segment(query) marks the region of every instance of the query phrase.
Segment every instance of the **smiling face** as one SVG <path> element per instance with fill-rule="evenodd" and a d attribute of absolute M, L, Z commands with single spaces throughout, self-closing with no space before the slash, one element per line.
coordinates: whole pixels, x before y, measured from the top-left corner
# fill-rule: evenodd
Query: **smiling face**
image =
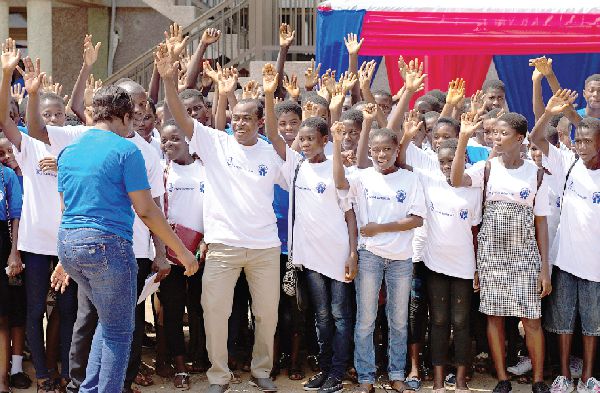
<path fill-rule="evenodd" d="M 591 81 L 586 84 L 583 94 L 589 108 L 597 110 L 600 109 L 600 81 Z"/>
<path fill-rule="evenodd" d="M 147 106 L 146 112 L 141 123 L 135 131 L 146 140 L 150 142 L 156 123 L 156 117 L 153 112 L 149 104 Z"/>
<path fill-rule="evenodd" d="M 496 152 L 500 154 L 505 153 L 516 151 L 520 151 L 524 136 L 520 134 L 514 129 L 509 126 L 509 124 L 501 120 L 497 120 L 496 124 L 494 128 L 494 145 Z"/>
<path fill-rule="evenodd" d="M 188 143 L 186 141 L 183 133 L 176 125 L 169 125 L 164 127 L 161 134 L 161 149 L 165 154 L 169 160 L 177 162 L 185 160 L 190 155 Z"/>
<path fill-rule="evenodd" d="M 438 161 L 442 172 L 445 176 L 448 181 L 451 175 L 451 168 L 452 164 L 455 154 L 455 149 L 445 147 L 438 150 Z"/>
<path fill-rule="evenodd" d="M 304 126 L 299 129 L 298 136 L 300 148 L 306 159 L 310 161 L 319 156 L 324 155 L 324 148 L 328 141 L 328 135 L 322 135 L 316 128 L 308 126 Z"/>
<path fill-rule="evenodd" d="M 395 164 L 398 153 L 398 144 L 393 141 L 389 136 L 383 135 L 379 135 L 372 138 L 369 143 L 370 154 L 372 158 L 374 167 L 379 173 L 389 173 L 395 170 Z"/>
<path fill-rule="evenodd" d="M 11 145 L 10 141 L 6 138 L 0 138 L 0 162 L 4 165 L 14 170 L 19 167 L 14 155 L 12 143 Z"/>
<path fill-rule="evenodd" d="M 536 145 L 532 144 L 530 144 L 529 148 L 529 152 L 532 159 L 536 164 L 539 168 L 542 168 L 542 152 Z"/>
<path fill-rule="evenodd" d="M 295 112 L 290 111 L 281 113 L 277 121 L 279 134 L 282 136 L 288 146 L 291 146 L 297 135 L 301 124 L 301 120 Z"/>
<path fill-rule="evenodd" d="M 234 136 L 238 143 L 242 145 L 249 146 L 256 144 L 258 136 L 258 131 L 263 122 L 263 119 L 259 118 L 257 114 L 257 104 L 253 102 L 243 102 L 235 105 L 233 109 L 231 124 L 234 132 Z"/>

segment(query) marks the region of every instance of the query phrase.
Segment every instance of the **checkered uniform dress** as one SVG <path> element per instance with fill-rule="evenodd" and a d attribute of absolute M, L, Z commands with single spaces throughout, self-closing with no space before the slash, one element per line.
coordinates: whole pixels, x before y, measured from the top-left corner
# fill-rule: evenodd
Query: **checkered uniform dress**
<path fill-rule="evenodd" d="M 511 202 L 497 201 L 486 201 L 484 208 L 483 222 L 478 237 L 477 265 L 479 274 L 480 286 L 480 311 L 486 315 L 503 316 L 512 316 L 524 318 L 536 319 L 541 317 L 541 302 L 537 288 L 537 282 L 541 266 L 541 259 L 536 241 L 533 208 L 528 206 Z"/>

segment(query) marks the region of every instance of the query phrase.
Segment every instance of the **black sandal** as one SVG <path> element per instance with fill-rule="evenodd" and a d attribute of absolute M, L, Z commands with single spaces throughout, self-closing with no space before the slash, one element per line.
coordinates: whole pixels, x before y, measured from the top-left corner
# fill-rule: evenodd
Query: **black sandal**
<path fill-rule="evenodd" d="M 190 375 L 186 372 L 179 372 L 174 375 L 174 377 L 173 382 L 176 389 L 183 390 L 189 390 L 190 388 Z"/>
<path fill-rule="evenodd" d="M 296 367 L 292 367 L 288 368 L 288 378 L 293 381 L 299 381 L 304 379 L 306 375 L 304 371 L 300 368 Z"/>

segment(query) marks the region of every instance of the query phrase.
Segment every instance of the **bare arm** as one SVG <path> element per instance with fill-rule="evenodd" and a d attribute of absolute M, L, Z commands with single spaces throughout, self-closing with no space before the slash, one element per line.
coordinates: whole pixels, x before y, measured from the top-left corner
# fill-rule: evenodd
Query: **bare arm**
<path fill-rule="evenodd" d="M 71 96 L 71 109 L 77 116 L 81 120 L 85 123 L 86 120 L 85 115 L 84 93 L 86 87 L 86 83 L 91 73 L 92 68 L 96 61 L 101 44 L 99 41 L 95 46 L 92 43 L 92 35 L 86 35 L 84 39 L 83 52 L 83 64 L 73 89 Z"/>
<path fill-rule="evenodd" d="M 280 48 L 278 54 L 276 65 L 277 79 L 277 87 L 275 93 L 275 97 L 285 99 L 286 91 L 283 87 L 283 83 L 284 69 L 286 59 L 289 48 L 293 41 L 296 33 L 288 24 L 282 23 L 279 30 L 279 38 Z"/>
<path fill-rule="evenodd" d="M 532 77 L 533 93 L 532 98 L 533 110 L 536 121 L 541 117 L 545 109 L 543 101 L 542 90 L 542 83 L 543 75 L 535 70 L 534 69 Z"/>
<path fill-rule="evenodd" d="M 344 38 L 344 42 L 348 51 L 349 55 L 349 64 L 348 71 L 356 75 L 358 74 L 358 53 L 364 41 L 364 38 L 361 38 L 359 42 L 356 34 L 350 33 Z M 360 85 L 355 85 L 351 90 L 352 100 L 352 105 L 360 100 Z"/>
<path fill-rule="evenodd" d="M 469 140 L 472 136 L 477 128 L 481 126 L 482 121 L 479 120 L 479 115 L 472 112 L 462 114 L 461 119 L 461 127 L 458 140 L 458 144 L 451 168 L 451 185 L 454 187 L 468 187 L 472 185 L 472 181 L 469 175 L 464 174 L 465 164 L 466 148 Z"/>
<path fill-rule="evenodd" d="M 150 99 L 152 99 L 155 104 L 158 102 L 159 93 L 160 89 L 160 84 L 161 78 L 157 68 L 156 64 L 154 64 L 151 78 L 148 89 L 148 95 Z"/>
<path fill-rule="evenodd" d="M 414 94 L 424 89 L 424 80 L 427 75 L 423 73 L 423 63 L 419 64 L 418 59 L 410 60 L 410 63 L 404 67 L 405 77 L 404 75 L 405 80 L 404 93 L 401 97 L 398 104 L 390 116 L 387 126 L 390 129 L 398 133 L 402 133 L 402 124 L 404 120 L 404 115 L 408 109 L 409 104 Z"/>
<path fill-rule="evenodd" d="M 536 233 L 536 239 L 541 258 L 542 265 L 539 278 L 538 279 L 538 290 L 540 293 L 540 299 L 550 294 L 552 290 L 552 286 L 550 280 L 548 253 L 549 245 L 547 218 L 544 216 L 534 216 L 534 222 Z"/>
<path fill-rule="evenodd" d="M 10 110 L 11 90 L 10 82 L 15 68 L 20 58 L 16 52 L 14 57 L 11 52 L 4 52 L 2 55 L 2 80 L 0 83 L 0 124 L 6 137 L 10 140 L 10 142 L 20 150 L 22 137 L 20 132 L 12 120 L 9 115 Z"/>
<path fill-rule="evenodd" d="M 267 63 L 263 68 L 263 86 L 265 98 L 265 109 L 266 117 L 265 130 L 269 139 L 278 155 L 284 160 L 286 159 L 286 150 L 287 146 L 283 138 L 279 134 L 277 127 L 277 121 L 275 113 L 275 105 L 274 103 L 278 80 L 277 73 L 271 64 Z"/>
<path fill-rule="evenodd" d="M 214 28 L 210 28 L 204 31 L 199 44 L 191 59 L 186 78 L 185 86 L 189 89 L 195 89 L 197 84 L 198 77 L 202 71 L 204 55 L 208 47 L 218 41 L 221 35 L 221 31 Z"/>
<path fill-rule="evenodd" d="M 357 148 L 357 166 L 359 169 L 366 168 L 372 166 L 372 162 L 368 156 L 368 144 L 369 136 L 375 114 L 377 109 L 375 104 L 367 104 L 363 109 L 363 121 L 361 131 Z"/>
<path fill-rule="evenodd" d="M 549 154 L 549 143 L 546 139 L 546 129 L 549 122 L 553 116 L 561 113 L 569 108 L 575 100 L 577 96 L 576 92 L 569 90 L 561 90 L 559 89 L 550 99 L 543 113 L 534 126 L 529 136 L 531 142 L 537 146 L 545 156 Z"/>
<path fill-rule="evenodd" d="M 345 271 L 345 280 L 349 282 L 355 278 L 358 271 L 357 267 L 358 259 L 357 248 L 358 250 L 358 232 L 356 216 L 354 211 L 355 210 L 351 209 L 345 212 L 345 219 L 347 227 L 349 238 L 349 248 L 350 252 L 346 262 Z"/>
<path fill-rule="evenodd" d="M 346 177 L 341 153 L 341 146 L 343 137 L 344 125 L 340 122 L 336 122 L 331 126 L 331 130 L 333 135 L 333 176 L 335 185 L 337 189 L 347 190 L 351 187 Z"/>

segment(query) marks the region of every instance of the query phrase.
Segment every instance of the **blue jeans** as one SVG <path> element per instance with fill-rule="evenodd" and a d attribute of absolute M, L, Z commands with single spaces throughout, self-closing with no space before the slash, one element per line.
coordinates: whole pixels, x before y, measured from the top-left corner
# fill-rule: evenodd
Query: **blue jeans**
<path fill-rule="evenodd" d="M 355 281 L 357 308 L 357 316 L 354 336 L 355 344 L 354 361 L 360 383 L 374 384 L 376 377 L 375 353 L 373 339 L 373 335 L 377 314 L 379 294 L 382 282 L 385 278 L 387 294 L 386 311 L 389 329 L 388 356 L 389 360 L 388 373 L 390 381 L 404 380 L 407 351 L 407 333 L 408 309 L 411 287 L 413 267 L 411 259 L 398 261 L 383 258 L 365 250 L 359 250 L 358 274 Z"/>
<path fill-rule="evenodd" d="M 21 252 L 23 263 L 27 266 L 24 270 L 27 305 L 26 332 L 37 379 L 45 379 L 50 378 L 50 373 L 47 367 L 43 328 L 42 324 L 46 307 L 47 296 L 50 284 L 50 270 L 53 263 L 57 261 L 57 257 L 26 252 Z M 60 348 L 61 376 L 69 379 L 69 353 L 73 329 L 77 313 L 77 284 L 73 282 L 66 289 L 64 293 L 57 294 L 57 309 L 53 312 L 58 312 L 60 321 Z"/>
<path fill-rule="evenodd" d="M 122 392 L 134 329 L 134 313 L 136 301 L 137 273 L 138 269 L 131 242 L 111 233 L 95 229 L 86 228 L 76 229 L 61 229 L 58 234 L 58 251 L 59 257 L 66 271 L 78 284 L 83 293 L 89 298 L 97 310 L 99 321 L 94 336 L 89 356 L 85 379 L 79 390 L 80 393 L 95 392 Z"/>
<path fill-rule="evenodd" d="M 332 279 L 312 270 L 306 269 L 304 273 L 310 298 L 314 308 L 316 329 L 319 348 L 318 360 L 322 371 L 332 377 L 342 381 L 350 356 L 352 332 L 351 290 L 351 284 L 342 282 Z"/>

